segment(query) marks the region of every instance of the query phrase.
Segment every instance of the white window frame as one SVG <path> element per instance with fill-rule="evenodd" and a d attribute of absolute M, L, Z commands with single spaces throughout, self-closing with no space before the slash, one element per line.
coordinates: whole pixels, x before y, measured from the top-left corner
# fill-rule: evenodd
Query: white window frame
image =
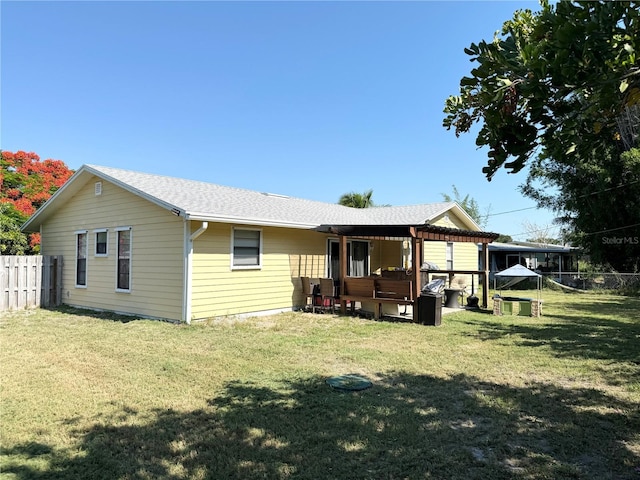
<path fill-rule="evenodd" d="M 75 252 L 75 257 L 74 282 L 76 288 L 87 288 L 88 278 L 88 243 L 89 245 L 88 230 L 79 230 L 74 232 L 75 236 L 75 244 L 74 248 Z M 85 236 L 84 255 L 84 259 L 85 263 L 84 268 L 84 284 L 78 284 L 78 262 L 80 259 L 79 251 L 79 247 L 78 243 L 80 234 Z"/>
<path fill-rule="evenodd" d="M 93 229 L 94 239 L 94 257 L 108 257 L 109 240 L 108 229 L 105 228 L 101 229 Z M 98 253 L 98 233 L 106 233 L 105 249 L 105 253 Z"/>
<path fill-rule="evenodd" d="M 371 269 L 371 257 L 372 245 L 370 241 L 365 240 L 347 239 L 347 252 L 348 256 L 347 267 L 347 276 L 351 276 L 352 272 L 355 270 L 355 266 L 353 256 L 353 244 L 356 242 L 360 242 L 367 245 L 366 268 L 365 276 L 370 275 Z M 334 244 L 339 246 L 339 239 L 329 238 L 327 245 L 327 276 L 335 279 L 339 279 L 340 272 L 332 272 L 332 245 Z"/>
<path fill-rule="evenodd" d="M 230 266 L 231 270 L 258 270 L 262 269 L 263 259 L 263 232 L 261 228 L 257 228 L 233 227 L 231 232 L 230 259 Z M 236 231 L 254 231 L 259 233 L 258 244 L 258 263 L 251 265 L 236 265 L 234 257 L 235 247 L 235 235 Z"/>
<path fill-rule="evenodd" d="M 123 293 L 131 293 L 132 277 L 132 248 L 133 240 L 132 227 L 128 226 L 129 227 L 118 227 L 115 229 L 116 241 L 116 251 L 115 258 L 116 263 L 115 274 L 115 291 Z M 120 241 L 120 233 L 125 231 L 129 231 L 129 255 L 128 259 L 129 261 L 128 276 L 129 280 L 128 284 L 128 288 L 124 289 L 118 287 L 118 279 L 120 271 L 119 269 L 120 253 L 119 249 Z"/>
<path fill-rule="evenodd" d="M 454 270 L 454 242 L 447 242 L 446 245 L 445 260 L 446 266 L 446 270 Z"/>

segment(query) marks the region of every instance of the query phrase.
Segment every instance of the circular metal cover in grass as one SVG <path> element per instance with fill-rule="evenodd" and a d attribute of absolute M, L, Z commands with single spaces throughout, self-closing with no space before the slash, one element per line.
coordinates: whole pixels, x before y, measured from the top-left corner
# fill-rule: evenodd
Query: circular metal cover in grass
<path fill-rule="evenodd" d="M 355 374 L 348 374 L 329 378 L 327 382 L 333 389 L 344 391 L 357 391 L 364 390 L 372 386 L 372 382 L 366 378 Z"/>

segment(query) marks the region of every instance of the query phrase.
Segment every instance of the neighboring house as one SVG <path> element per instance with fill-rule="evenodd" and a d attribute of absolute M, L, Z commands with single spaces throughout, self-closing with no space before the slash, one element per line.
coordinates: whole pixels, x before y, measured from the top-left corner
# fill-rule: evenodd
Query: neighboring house
<path fill-rule="evenodd" d="M 63 304 L 163 319 L 186 321 L 231 315 L 258 315 L 290 310 L 303 303 L 300 276 L 339 278 L 339 238 L 318 227 L 330 225 L 433 225 L 476 232 L 481 229 L 455 202 L 362 209 L 169 177 L 85 164 L 23 226 L 24 231 L 41 233 L 41 254 L 63 256 Z M 349 239 L 347 276 L 367 275 L 379 269 L 412 265 L 407 238 L 384 238 L 378 239 Z M 440 241 L 424 243 L 423 259 L 453 270 L 477 270 L 477 244 Z"/>
<path fill-rule="evenodd" d="M 488 247 L 489 253 L 489 270 L 492 279 L 495 273 L 519 264 L 544 275 L 548 275 L 559 281 L 564 280 L 568 281 L 571 276 L 576 275 L 578 267 L 579 248 L 553 244 L 545 244 L 530 242 L 520 242 L 516 241 L 509 243 L 492 242 Z M 482 259 L 480 259 L 480 268 L 482 268 Z"/>

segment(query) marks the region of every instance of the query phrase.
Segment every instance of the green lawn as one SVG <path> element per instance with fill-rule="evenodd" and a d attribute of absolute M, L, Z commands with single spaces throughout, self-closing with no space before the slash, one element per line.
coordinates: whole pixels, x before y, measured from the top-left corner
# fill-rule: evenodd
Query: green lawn
<path fill-rule="evenodd" d="M 304 313 L 295 313 L 244 320 L 219 320 L 190 326 L 65 310 L 5 313 L 0 320 L 0 439 L 2 449 L 0 479 L 232 479 L 332 479 L 640 479 L 640 299 L 607 295 L 569 294 L 545 291 L 543 318 L 497 317 L 484 313 L 463 311 L 444 316 L 440 327 Z M 328 376 L 358 373 L 372 379 L 373 387 L 358 393 L 339 393 L 325 383 Z"/>

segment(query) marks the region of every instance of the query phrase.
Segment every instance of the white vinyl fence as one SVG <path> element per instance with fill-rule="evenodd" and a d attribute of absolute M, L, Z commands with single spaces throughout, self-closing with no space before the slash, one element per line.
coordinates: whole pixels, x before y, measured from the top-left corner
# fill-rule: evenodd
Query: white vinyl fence
<path fill-rule="evenodd" d="M 12 310 L 41 307 L 50 307 L 60 305 L 62 289 L 62 256 L 0 256 L 0 311 Z"/>

